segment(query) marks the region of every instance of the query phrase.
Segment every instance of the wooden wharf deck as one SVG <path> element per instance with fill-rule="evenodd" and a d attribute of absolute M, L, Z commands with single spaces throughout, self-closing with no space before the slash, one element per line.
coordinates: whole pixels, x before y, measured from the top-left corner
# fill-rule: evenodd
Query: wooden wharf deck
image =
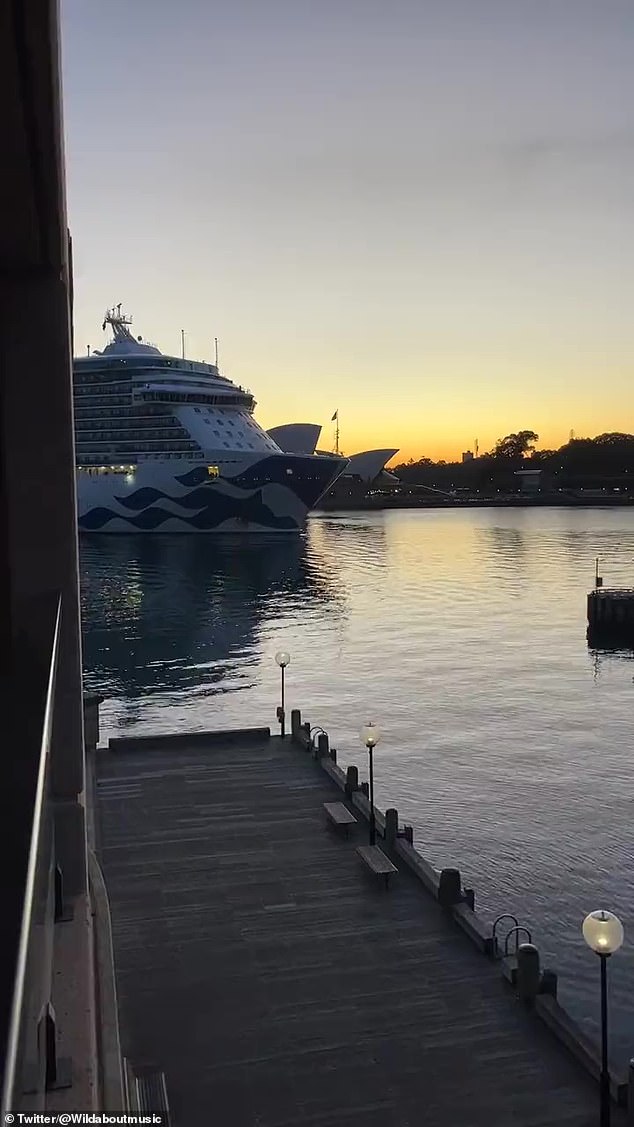
<path fill-rule="evenodd" d="M 240 746 L 171 750 L 133 749 L 101 754 L 98 766 L 98 848 L 110 896 L 123 1051 L 133 1062 L 164 1070 L 174 1127 L 531 1127 L 589 1127 L 598 1123 L 598 1085 L 502 982 L 498 967 L 484 958 L 402 865 L 388 895 L 361 871 L 355 845 L 327 831 L 322 804 L 337 797 L 336 787 L 318 766 L 287 739 L 273 738 Z M 622 1111 L 613 1107 L 613 1127 L 625 1122 Z"/>

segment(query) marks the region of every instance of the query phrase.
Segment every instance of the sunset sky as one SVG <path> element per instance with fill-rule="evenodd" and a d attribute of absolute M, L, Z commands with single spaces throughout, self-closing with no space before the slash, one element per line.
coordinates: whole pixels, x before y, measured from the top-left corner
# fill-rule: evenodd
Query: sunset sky
<path fill-rule="evenodd" d="M 255 392 L 258 420 L 266 427 L 289 421 L 322 422 L 324 448 L 333 444 L 332 412 L 338 407 L 344 452 L 376 446 L 400 446 L 400 457 L 455 457 L 479 440 L 481 452 L 510 430 L 535 429 L 543 447 L 606 430 L 634 430 L 634 3 L 625 0 L 175 0 L 61 0 L 69 221 L 74 245 L 76 352 L 105 344 L 101 323 L 106 306 L 119 302 L 134 316 L 134 330 L 176 355 L 185 328 L 188 356 L 213 359 L 213 336 L 219 336 L 222 371 Z"/>

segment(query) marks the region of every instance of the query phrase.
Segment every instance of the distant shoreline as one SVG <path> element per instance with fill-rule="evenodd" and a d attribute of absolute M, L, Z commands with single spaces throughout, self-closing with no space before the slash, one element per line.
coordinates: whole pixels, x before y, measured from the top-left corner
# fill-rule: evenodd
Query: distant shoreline
<path fill-rule="evenodd" d="M 315 512 L 374 511 L 391 509 L 475 508 L 540 507 L 595 508 L 634 507 L 634 496 L 628 495 L 618 496 L 610 495 L 603 497 L 574 497 L 557 494 L 533 496 L 504 496 L 445 498 L 418 498 L 409 496 L 389 497 L 369 497 L 362 499 L 350 499 L 346 504 L 343 500 L 315 507 Z"/>

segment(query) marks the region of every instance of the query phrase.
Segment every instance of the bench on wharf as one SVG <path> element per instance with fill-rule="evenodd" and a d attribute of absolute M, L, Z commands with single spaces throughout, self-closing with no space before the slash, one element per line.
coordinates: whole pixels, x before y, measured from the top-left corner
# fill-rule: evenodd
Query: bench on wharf
<path fill-rule="evenodd" d="M 399 871 L 398 869 L 382 851 L 378 846 L 363 845 L 357 847 L 356 851 L 365 864 L 372 872 L 378 876 L 383 876 L 385 880 L 385 886 L 387 890 L 390 875 Z"/>
<path fill-rule="evenodd" d="M 330 822 L 338 828 L 342 828 L 346 839 L 348 836 L 350 827 L 357 824 L 357 820 L 342 802 L 334 802 L 330 803 L 326 802 L 323 807 Z"/>

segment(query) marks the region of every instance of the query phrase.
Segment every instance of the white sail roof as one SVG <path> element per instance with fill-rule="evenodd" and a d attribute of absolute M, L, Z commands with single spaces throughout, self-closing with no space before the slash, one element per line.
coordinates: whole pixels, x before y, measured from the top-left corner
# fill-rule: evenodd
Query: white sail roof
<path fill-rule="evenodd" d="M 314 454 L 321 430 L 321 426 L 317 424 L 301 423 L 288 423 L 270 429 L 267 433 L 284 452 L 298 454 Z"/>

